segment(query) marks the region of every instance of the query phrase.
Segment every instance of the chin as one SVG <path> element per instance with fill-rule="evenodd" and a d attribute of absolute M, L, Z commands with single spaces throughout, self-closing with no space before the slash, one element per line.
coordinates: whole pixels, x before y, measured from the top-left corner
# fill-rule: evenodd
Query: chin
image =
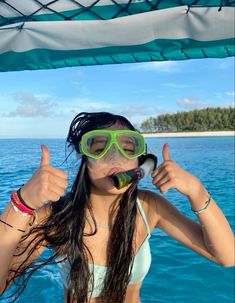
<path fill-rule="evenodd" d="M 117 189 L 110 181 L 110 184 L 103 184 L 99 185 L 98 182 L 92 187 L 96 190 L 95 191 L 100 193 L 101 194 L 105 195 L 116 196 L 125 193 L 131 185 L 131 184 L 128 185 L 120 189 Z"/>
<path fill-rule="evenodd" d="M 130 186 L 129 184 L 128 186 L 126 186 L 120 189 L 118 189 L 115 187 L 109 191 L 111 193 L 109 194 L 118 195 L 123 194 L 127 191 Z"/>

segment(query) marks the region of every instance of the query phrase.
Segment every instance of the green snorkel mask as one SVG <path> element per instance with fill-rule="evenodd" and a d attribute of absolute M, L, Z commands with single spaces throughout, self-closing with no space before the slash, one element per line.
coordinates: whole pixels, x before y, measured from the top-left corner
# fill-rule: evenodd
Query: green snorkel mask
<path fill-rule="evenodd" d="M 99 159 L 106 155 L 110 148 L 114 145 L 121 155 L 130 160 L 137 158 L 146 153 L 146 146 L 144 141 L 144 137 L 139 133 L 135 131 L 129 130 L 111 130 L 105 129 L 103 130 L 95 130 L 85 133 L 82 137 L 80 144 L 80 149 L 81 153 L 93 159 Z"/>

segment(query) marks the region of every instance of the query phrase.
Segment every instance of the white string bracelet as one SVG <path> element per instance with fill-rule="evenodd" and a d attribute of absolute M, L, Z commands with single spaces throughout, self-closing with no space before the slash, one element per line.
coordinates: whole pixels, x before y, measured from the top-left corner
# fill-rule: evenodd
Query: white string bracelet
<path fill-rule="evenodd" d="M 23 216 L 27 217 L 31 217 L 32 216 L 28 214 L 21 211 L 14 205 L 12 201 L 10 201 L 11 205 L 15 212 L 16 212 Z"/>
<path fill-rule="evenodd" d="M 33 226 L 35 222 L 36 224 L 37 222 L 37 214 L 34 210 L 32 214 L 32 215 L 27 214 L 19 210 L 12 202 L 13 201 L 9 201 L 14 211 L 18 213 L 23 216 L 27 217 L 31 217 L 31 219 L 29 223 L 29 226 Z"/>
<path fill-rule="evenodd" d="M 210 203 L 212 198 L 211 195 L 210 191 L 209 193 L 208 191 L 209 196 L 207 202 L 206 200 L 205 205 L 202 209 L 198 210 L 193 210 L 191 207 L 191 209 L 194 213 L 195 214 L 197 215 L 202 213 L 202 212 L 206 210 Z"/>

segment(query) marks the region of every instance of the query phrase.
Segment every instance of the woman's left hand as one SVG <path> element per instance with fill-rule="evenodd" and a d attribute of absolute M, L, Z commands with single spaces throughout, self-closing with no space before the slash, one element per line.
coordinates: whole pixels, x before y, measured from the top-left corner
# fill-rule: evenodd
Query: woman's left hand
<path fill-rule="evenodd" d="M 160 165 L 153 171 L 152 176 L 153 179 L 152 182 L 163 194 L 167 192 L 171 187 L 175 189 L 184 195 L 189 196 L 193 194 L 193 192 L 197 192 L 202 186 L 201 182 L 195 177 L 181 168 L 177 163 L 172 160 L 170 156 L 168 144 L 164 144 L 162 151 L 163 163 Z"/>

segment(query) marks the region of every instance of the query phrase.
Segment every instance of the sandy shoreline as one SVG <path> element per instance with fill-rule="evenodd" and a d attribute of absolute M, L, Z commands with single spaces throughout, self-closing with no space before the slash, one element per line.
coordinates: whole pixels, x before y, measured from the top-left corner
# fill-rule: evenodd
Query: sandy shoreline
<path fill-rule="evenodd" d="M 206 132 L 188 132 L 166 133 L 153 133 L 143 134 L 145 138 L 146 137 L 200 137 L 223 136 L 234 136 L 235 134 L 235 132 L 233 131 L 208 131 Z"/>

